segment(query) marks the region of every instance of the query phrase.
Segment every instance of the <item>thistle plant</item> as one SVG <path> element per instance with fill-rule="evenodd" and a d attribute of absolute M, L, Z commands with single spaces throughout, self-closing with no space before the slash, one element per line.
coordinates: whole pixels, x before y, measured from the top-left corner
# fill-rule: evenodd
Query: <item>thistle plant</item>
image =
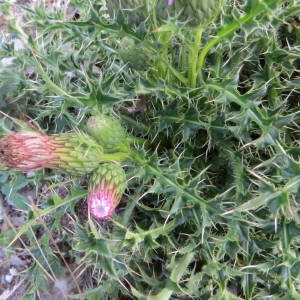
<path fill-rule="evenodd" d="M 148 70 L 153 64 L 155 60 L 156 53 L 155 52 L 150 50 L 141 43 L 135 43 L 134 39 L 126 37 L 121 40 L 121 42 L 119 48 L 119 53 L 120 57 L 123 61 L 126 64 L 131 68 L 135 70 Z"/>
<path fill-rule="evenodd" d="M 52 136 L 62 135 L 77 127 L 96 143 L 110 159 L 103 161 L 93 169 L 89 183 L 74 179 L 67 196 L 54 195 L 39 206 L 27 205 L 28 222 L 15 232 L 2 234 L 0 242 L 9 249 L 17 239 L 27 237 L 28 251 L 36 261 L 30 270 L 32 300 L 39 292 L 39 280 L 61 270 L 57 266 L 61 261 L 50 248 L 49 236 L 63 232 L 62 238 L 69 246 L 68 256 L 85 275 L 92 268 L 89 288 L 80 281 L 78 289 L 71 294 L 72 298 L 103 299 L 119 299 L 127 297 L 139 299 L 300 299 L 299 242 L 300 227 L 299 214 L 300 184 L 299 149 L 299 1 L 254 0 L 194 1 L 127 1 L 70 1 L 79 13 L 80 19 L 67 19 L 64 12 L 46 11 L 41 8 L 28 9 L 28 23 L 20 25 L 16 20 L 11 20 L 12 39 L 21 39 L 25 49 L 15 49 L 13 40 L 0 44 L 1 57 L 11 58 L 11 64 L 0 66 L 0 105 L 7 114 L 21 118 L 25 115 L 34 120 Z M 7 198 L 20 192 L 20 183 L 8 189 L 8 183 L 21 181 L 19 172 L 4 169 L 0 174 L 0 182 L 7 183 L 1 190 Z M 51 187 L 61 184 L 53 171 L 50 178 L 42 178 L 43 173 L 38 171 L 32 181 L 40 188 L 46 179 L 51 181 Z M 102 127 L 105 116 L 117 115 L 125 129 L 116 125 Z M 13 125 L 4 118 L 1 122 L 2 135 L 7 134 Z M 73 227 L 62 227 L 62 220 L 66 215 L 71 218 Z M 36 240 L 36 231 L 42 228 L 51 233 Z M 110 135 L 116 129 L 118 142 L 111 144 Z M 115 210 L 127 181 L 120 210 Z M 52 217 L 47 223 L 42 221 L 49 213 Z M 2 10 L 9 14 L 8 6 L 2 4 Z M 95 122 L 95 110 L 102 122 Z M 121 142 L 125 130 L 128 142 Z M 86 129 L 87 119 L 92 128 Z M 30 36 L 30 30 L 39 34 Z"/>

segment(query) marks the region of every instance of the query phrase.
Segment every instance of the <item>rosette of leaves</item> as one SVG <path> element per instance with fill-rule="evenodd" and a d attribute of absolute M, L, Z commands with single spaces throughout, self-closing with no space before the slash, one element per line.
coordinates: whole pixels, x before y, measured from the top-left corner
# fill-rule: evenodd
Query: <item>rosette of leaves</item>
<path fill-rule="evenodd" d="M 209 0 L 211 1 L 203 0 L 174 0 L 171 6 L 168 0 L 158 0 L 156 8 L 156 14 L 157 20 L 161 23 L 167 22 L 170 17 L 175 18 L 189 27 L 204 27 L 211 23 L 220 11 L 223 0 Z"/>

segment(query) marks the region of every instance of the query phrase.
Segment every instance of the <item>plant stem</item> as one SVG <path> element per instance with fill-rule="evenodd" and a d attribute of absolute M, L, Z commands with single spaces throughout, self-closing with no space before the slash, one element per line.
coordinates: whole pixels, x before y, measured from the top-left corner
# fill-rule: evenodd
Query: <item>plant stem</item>
<path fill-rule="evenodd" d="M 268 55 L 268 53 L 266 53 L 265 57 L 266 63 L 267 66 L 268 64 L 267 73 L 269 85 L 268 83 L 268 93 L 269 97 L 268 98 L 270 105 L 273 109 L 277 108 L 281 103 L 278 87 L 280 86 L 280 83 L 278 78 L 278 74 L 276 72 L 276 68 L 273 63 L 272 56 Z M 274 35 L 272 36 L 273 42 L 270 51 L 275 51 L 276 47 L 276 43 L 275 41 L 276 37 Z"/>
<path fill-rule="evenodd" d="M 149 127 L 146 125 L 142 123 L 137 121 L 131 117 L 127 116 L 123 114 L 120 115 L 120 116 L 122 120 L 128 123 L 130 123 L 130 124 L 141 132 L 145 134 L 149 131 Z"/>
<path fill-rule="evenodd" d="M 115 153 L 106 153 L 102 155 L 101 160 L 101 161 L 105 162 L 106 161 L 117 161 L 128 160 L 129 153 L 123 152 L 117 152 Z"/>
<path fill-rule="evenodd" d="M 168 59 L 168 48 L 169 44 L 168 42 L 170 38 L 170 34 L 166 32 L 159 32 L 158 35 L 158 40 L 162 47 L 159 52 L 160 56 L 162 59 L 162 61 L 167 61 Z M 167 68 L 166 64 L 162 63 L 164 64 L 159 63 L 157 67 L 158 69 L 159 77 L 163 78 L 165 79 L 167 75 Z"/>
<path fill-rule="evenodd" d="M 162 49 L 159 51 L 160 57 L 159 61 L 158 59 L 157 70 L 158 70 L 157 75 L 153 73 L 154 77 L 159 77 L 163 79 L 164 80 L 169 80 L 169 77 L 171 77 L 171 74 L 169 74 L 169 70 L 172 74 L 172 76 L 175 76 L 182 84 L 187 85 L 188 81 L 182 74 L 173 67 L 168 58 L 169 48 L 169 41 L 171 38 L 171 36 L 169 32 L 159 32 L 157 39 L 160 44 L 162 44 Z"/>
<path fill-rule="evenodd" d="M 188 81 L 189 87 L 194 88 L 196 87 L 197 73 L 198 75 L 197 68 L 197 62 L 199 50 L 201 42 L 202 35 L 203 29 L 199 28 L 194 31 L 192 31 L 193 38 L 191 42 L 187 42 L 190 49 L 188 67 Z"/>
<path fill-rule="evenodd" d="M 181 52 L 180 56 L 181 60 L 181 68 L 185 73 L 187 69 L 187 56 L 188 58 L 187 54 L 188 50 L 185 44 L 183 43 L 181 48 Z"/>
<path fill-rule="evenodd" d="M 223 37 L 217 37 L 214 39 L 210 40 L 202 50 L 198 58 L 197 68 L 196 66 L 197 73 L 200 72 L 204 64 L 205 59 L 207 54 L 212 47 L 223 40 L 225 38 Z"/>

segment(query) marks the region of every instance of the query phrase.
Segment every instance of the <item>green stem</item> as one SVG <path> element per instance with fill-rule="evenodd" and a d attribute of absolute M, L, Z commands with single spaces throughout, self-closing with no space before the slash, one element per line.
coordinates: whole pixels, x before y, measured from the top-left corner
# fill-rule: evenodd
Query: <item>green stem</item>
<path fill-rule="evenodd" d="M 147 146 L 149 143 L 149 141 L 143 138 L 141 138 L 133 136 L 128 136 L 127 139 L 130 144 L 143 144 Z"/>
<path fill-rule="evenodd" d="M 120 116 L 122 120 L 126 122 L 127 123 L 129 123 L 141 132 L 145 134 L 149 131 L 149 126 L 146 125 L 140 122 L 139 122 L 132 118 L 126 115 L 122 114 Z"/>
<path fill-rule="evenodd" d="M 198 74 L 200 72 L 204 64 L 205 60 L 206 57 L 211 48 L 218 43 L 225 39 L 224 37 L 217 37 L 214 39 L 210 40 L 202 50 L 198 58 L 198 61 L 196 69 Z"/>
<path fill-rule="evenodd" d="M 19 25 L 16 21 L 15 28 L 23 41 L 27 44 L 27 43 L 31 46 L 32 56 L 34 63 L 39 75 L 44 79 L 45 83 L 45 88 L 47 88 L 52 91 L 56 92 L 56 94 L 60 96 L 63 95 L 73 100 L 78 104 L 82 104 L 78 99 L 70 95 L 53 83 L 48 75 L 44 70 L 42 66 L 37 57 L 38 57 L 35 43 L 32 37 L 30 36 L 28 37 L 27 35 Z"/>
<path fill-rule="evenodd" d="M 53 91 L 59 96 L 65 96 L 73 100 L 78 104 L 82 104 L 78 99 L 70 95 L 53 83 L 46 72 L 44 70 L 42 66 L 35 55 L 33 51 L 32 50 L 33 57 L 32 55 L 35 65 L 35 66 L 39 74 L 43 79 L 45 82 L 45 87 L 52 91 Z"/>
<path fill-rule="evenodd" d="M 114 153 L 106 153 L 102 155 L 101 160 L 101 161 L 105 162 L 106 161 L 121 161 L 128 160 L 129 156 L 130 156 L 128 152 L 118 152 Z"/>
<path fill-rule="evenodd" d="M 169 44 L 168 42 L 170 38 L 170 34 L 167 32 L 158 32 L 157 38 L 158 42 L 162 45 L 162 47 L 159 51 L 159 55 L 163 62 L 168 60 L 168 48 Z M 167 71 L 167 65 L 163 63 L 162 65 L 159 60 L 159 62 L 157 65 L 158 74 L 153 74 L 154 76 L 163 78 L 165 79 Z"/>
<path fill-rule="evenodd" d="M 273 67 L 273 61 L 271 56 L 267 54 L 265 55 L 266 61 L 266 65 L 268 66 L 267 70 L 268 82 L 269 82 L 268 87 L 268 98 L 271 108 L 277 108 L 281 103 L 278 87 L 280 86 L 279 80 L 275 70 L 276 68 Z M 271 51 L 275 51 L 276 45 L 275 40 L 277 38 L 273 36 L 273 46 L 271 50 Z"/>
<path fill-rule="evenodd" d="M 185 72 L 187 69 L 187 48 L 185 44 L 182 44 L 181 53 L 181 69 Z"/>
<path fill-rule="evenodd" d="M 183 75 L 170 65 L 168 65 L 169 70 L 170 70 L 177 79 L 186 86 L 188 83 L 188 79 L 186 79 Z"/>
<path fill-rule="evenodd" d="M 157 38 L 158 41 L 163 45 L 161 50 L 159 51 L 160 57 L 159 61 L 157 65 L 157 70 L 158 70 L 157 74 L 153 73 L 152 75 L 157 78 L 158 77 L 159 77 L 165 80 L 169 79 L 170 76 L 169 71 L 184 85 L 186 86 L 188 84 L 188 80 L 179 72 L 173 67 L 168 58 L 169 48 L 169 41 L 171 38 L 171 36 L 169 32 L 159 32 L 159 34 Z"/>
<path fill-rule="evenodd" d="M 203 28 L 199 28 L 194 31 L 192 31 L 192 34 L 193 38 L 191 42 L 187 42 L 190 49 L 188 67 L 188 81 L 189 87 L 194 88 L 196 87 L 197 73 L 198 75 L 197 66 L 197 62 L 199 51 L 202 36 Z"/>

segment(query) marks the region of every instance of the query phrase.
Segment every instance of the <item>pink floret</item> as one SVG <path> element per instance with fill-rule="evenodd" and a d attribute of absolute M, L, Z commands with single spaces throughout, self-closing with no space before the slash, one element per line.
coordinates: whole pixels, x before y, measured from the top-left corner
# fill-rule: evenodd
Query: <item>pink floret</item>
<path fill-rule="evenodd" d="M 109 190 L 103 189 L 99 189 L 90 194 L 90 195 L 87 200 L 88 202 L 89 210 L 92 217 L 98 220 L 103 220 L 107 219 L 113 214 L 115 209 L 114 198 L 115 196 L 111 189 L 107 189 Z"/>

